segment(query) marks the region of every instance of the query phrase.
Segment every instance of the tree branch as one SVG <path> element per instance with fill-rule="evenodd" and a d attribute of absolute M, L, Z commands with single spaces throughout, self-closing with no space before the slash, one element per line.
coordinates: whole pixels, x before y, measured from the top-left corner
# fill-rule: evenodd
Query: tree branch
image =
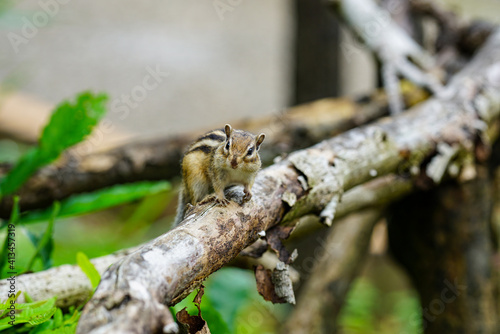
<path fill-rule="evenodd" d="M 405 9 L 399 1 L 396 6 L 389 6 L 391 10 L 385 10 L 372 0 L 329 0 L 328 2 L 339 16 L 356 35 L 362 39 L 382 63 L 382 71 L 384 83 L 390 101 L 389 105 L 392 114 L 397 114 L 403 110 L 402 98 L 398 83 L 398 75 L 401 75 L 417 85 L 427 87 L 435 93 L 440 92 L 442 87 L 440 81 L 429 71 L 436 65 L 432 55 L 427 52 L 400 27 L 391 17 L 391 11 L 396 13 Z"/>
<path fill-rule="evenodd" d="M 209 275 L 234 258 L 240 251 L 258 238 L 258 233 L 282 221 L 289 223 L 305 214 L 321 212 L 334 198 L 338 198 L 346 191 L 373 178 L 394 172 L 410 161 L 411 169 L 424 178 L 429 168 L 418 168 L 435 154 L 438 142 L 456 145 L 463 156 L 471 156 L 480 137 L 482 145 L 488 144 L 487 130 L 496 135 L 498 131 L 495 126 L 500 112 L 500 67 L 497 63 L 500 58 L 500 32 L 496 32 L 472 62 L 450 82 L 446 97 L 434 98 L 415 107 L 411 111 L 388 120 L 382 120 L 372 125 L 355 129 L 307 149 L 295 152 L 280 162 L 261 171 L 256 178 L 251 201 L 240 206 L 242 192 L 239 187 L 230 194 L 231 203 L 225 208 L 207 204 L 193 208 L 180 226 L 154 240 L 113 265 L 105 274 L 94 296 L 84 309 L 78 328 L 79 333 L 108 333 L 157 332 L 169 325 L 168 310 L 164 305 L 172 305 L 178 302 Z M 459 169 L 466 160 L 458 159 L 454 163 Z"/>
<path fill-rule="evenodd" d="M 72 305 L 79 305 L 87 301 L 93 290 L 89 280 L 77 265 L 64 265 L 39 272 L 18 276 L 19 290 L 27 293 L 34 301 L 45 300 L 54 296 L 58 296 L 56 303 L 58 307 L 68 307 Z M 342 217 L 352 212 L 356 212 L 369 207 L 385 205 L 411 192 L 413 188 L 411 179 L 391 175 L 387 175 L 373 180 L 353 188 L 345 193 L 337 209 L 336 217 Z M 102 276 L 108 267 L 140 247 L 138 246 L 129 249 L 125 249 L 110 255 L 92 259 L 91 261 Z M 239 255 L 231 264 L 248 268 L 258 264 L 263 264 L 265 268 L 273 269 L 278 261 L 277 257 L 267 253 L 265 257 L 254 259 Z M 291 237 L 296 238 L 309 234 L 318 229 L 324 227 L 316 221 L 311 221 L 306 223 L 300 223 Z M 10 282 L 5 279 L 0 281 L 0 295 L 7 295 L 10 288 Z M 26 302 L 23 294 L 16 300 L 20 303 Z M 292 281 L 297 281 L 299 277 L 292 271 Z"/>

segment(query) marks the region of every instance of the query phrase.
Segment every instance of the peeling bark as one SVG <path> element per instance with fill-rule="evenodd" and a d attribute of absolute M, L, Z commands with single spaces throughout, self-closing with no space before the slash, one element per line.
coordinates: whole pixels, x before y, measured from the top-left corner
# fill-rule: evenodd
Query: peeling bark
<path fill-rule="evenodd" d="M 487 143 L 486 130 L 494 128 L 500 112 L 500 67 L 497 63 L 500 58 L 500 32 L 496 32 L 471 64 L 455 77 L 447 88 L 447 94 L 423 103 L 404 114 L 350 131 L 307 149 L 295 152 L 280 162 L 263 170 L 257 175 L 251 201 L 240 205 L 242 193 L 239 187 L 229 195 L 232 201 L 224 208 L 208 203 L 194 208 L 180 226 L 154 240 L 113 265 L 105 274 L 94 296 L 84 309 L 78 328 L 79 333 L 99 333 L 156 332 L 168 324 L 166 305 L 172 305 L 179 301 L 197 286 L 209 275 L 231 260 L 244 248 L 256 240 L 261 232 L 282 221 L 287 223 L 306 214 L 320 213 L 335 195 L 340 195 L 355 186 L 373 179 L 375 175 L 383 176 L 399 170 L 406 162 L 416 169 L 436 152 L 436 145 L 441 142 L 457 144 L 462 152 L 472 154 L 477 136 Z M 296 201 L 292 207 L 281 199 L 285 193 L 294 193 Z M 463 161 L 457 160 L 459 167 Z"/>

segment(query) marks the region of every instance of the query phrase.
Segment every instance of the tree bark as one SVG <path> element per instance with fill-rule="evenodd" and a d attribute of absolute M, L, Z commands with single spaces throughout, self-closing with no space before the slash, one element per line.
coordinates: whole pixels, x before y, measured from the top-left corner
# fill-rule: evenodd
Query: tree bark
<path fill-rule="evenodd" d="M 497 333 L 500 329 L 495 291 L 497 287 L 496 277 L 492 268 L 494 253 L 490 225 L 492 200 L 491 183 L 485 168 L 480 167 L 477 178 L 463 184 L 449 183 L 429 192 L 415 194 L 395 205 L 389 223 L 389 241 L 392 253 L 409 273 L 419 294 L 423 311 L 423 327 L 426 334 L 441 333 Z"/>
<path fill-rule="evenodd" d="M 326 212 L 325 218 L 333 219 L 336 205 L 344 192 L 375 177 L 389 174 L 401 169 L 409 161 L 410 172 L 420 167 L 420 177 L 427 177 L 429 184 L 439 183 L 448 171 L 455 176 L 462 166 L 473 153 L 479 137 L 483 146 L 498 135 L 497 125 L 500 102 L 500 65 L 496 64 L 500 56 L 500 32 L 496 32 L 472 62 L 452 80 L 447 89 L 448 95 L 426 101 L 405 114 L 352 130 L 305 150 L 295 152 L 280 162 L 261 171 L 256 178 L 251 201 L 241 205 L 241 188 L 232 192 L 230 204 L 224 208 L 210 204 L 195 207 L 178 227 L 154 240 L 115 264 L 106 272 L 94 296 L 84 309 L 78 328 L 78 333 L 101 332 L 113 333 L 156 332 L 169 325 L 166 305 L 174 305 L 213 272 L 235 257 L 240 251 L 258 238 L 260 232 L 282 222 L 289 224 L 305 214 Z M 451 154 L 442 147 L 450 147 L 459 155 Z"/>
<path fill-rule="evenodd" d="M 25 274 L 18 277 L 19 290 L 25 292 L 35 301 L 45 300 L 55 295 L 59 297 L 56 302 L 57 307 L 68 307 L 72 305 L 79 305 L 87 301 L 93 290 L 89 280 L 77 265 L 64 265 L 40 272 Z M 355 187 L 344 194 L 342 201 L 337 208 L 336 217 L 342 217 L 350 213 L 376 206 L 383 206 L 413 191 L 412 180 L 391 174 Z M 93 259 L 91 261 L 102 276 L 108 267 L 141 246 L 131 248 L 119 251 L 113 254 Z M 248 269 L 258 264 L 264 264 L 264 268 L 274 269 L 277 259 L 270 254 L 266 258 L 250 259 L 248 257 L 239 255 L 230 265 L 243 266 Z M 301 223 L 294 232 L 293 238 L 302 237 L 324 226 L 315 221 L 310 221 L 306 223 Z M 10 282 L 5 279 L 0 281 L 0 295 L 7 295 L 10 288 Z M 26 302 L 23 294 L 17 298 L 18 303 Z M 298 274 L 294 274 L 292 281 L 298 280 Z"/>

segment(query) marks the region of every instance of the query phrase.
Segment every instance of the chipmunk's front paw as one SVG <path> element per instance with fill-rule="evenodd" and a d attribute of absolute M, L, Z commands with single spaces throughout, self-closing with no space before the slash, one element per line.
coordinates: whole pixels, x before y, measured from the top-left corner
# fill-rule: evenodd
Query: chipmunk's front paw
<path fill-rule="evenodd" d="M 198 203 L 198 204 L 202 205 L 210 203 L 216 200 L 216 196 L 213 194 L 208 196 L 207 196 L 202 200 Z"/>
<path fill-rule="evenodd" d="M 199 204 L 201 205 L 210 203 L 214 203 L 217 205 L 224 206 L 224 207 L 228 205 L 229 203 L 229 199 L 228 201 L 225 197 L 219 198 L 215 194 L 208 196 L 198 203 Z"/>
<path fill-rule="evenodd" d="M 229 200 L 228 200 L 225 198 L 220 198 L 216 197 L 215 200 L 215 202 L 217 205 L 225 207 L 226 206 L 229 204 Z"/>
<path fill-rule="evenodd" d="M 248 202 L 252 197 L 252 193 L 248 190 L 244 189 L 243 203 L 244 202 Z"/>

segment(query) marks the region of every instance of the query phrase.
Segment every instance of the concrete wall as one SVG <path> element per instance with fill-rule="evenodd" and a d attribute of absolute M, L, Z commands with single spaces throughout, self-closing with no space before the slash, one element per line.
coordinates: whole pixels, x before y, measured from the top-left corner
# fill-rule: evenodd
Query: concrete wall
<path fill-rule="evenodd" d="M 133 1 L 129 0 L 31 0 L 18 2 L 0 18 L 0 83 L 53 104 L 88 89 L 107 92 L 112 102 L 108 117 L 117 131 L 129 132 L 135 136 L 150 137 L 192 129 L 219 126 L 232 120 L 275 112 L 287 106 L 290 92 L 292 16 L 290 2 L 283 0 L 219 1 L 173 0 L 168 1 L 152 0 Z"/>

